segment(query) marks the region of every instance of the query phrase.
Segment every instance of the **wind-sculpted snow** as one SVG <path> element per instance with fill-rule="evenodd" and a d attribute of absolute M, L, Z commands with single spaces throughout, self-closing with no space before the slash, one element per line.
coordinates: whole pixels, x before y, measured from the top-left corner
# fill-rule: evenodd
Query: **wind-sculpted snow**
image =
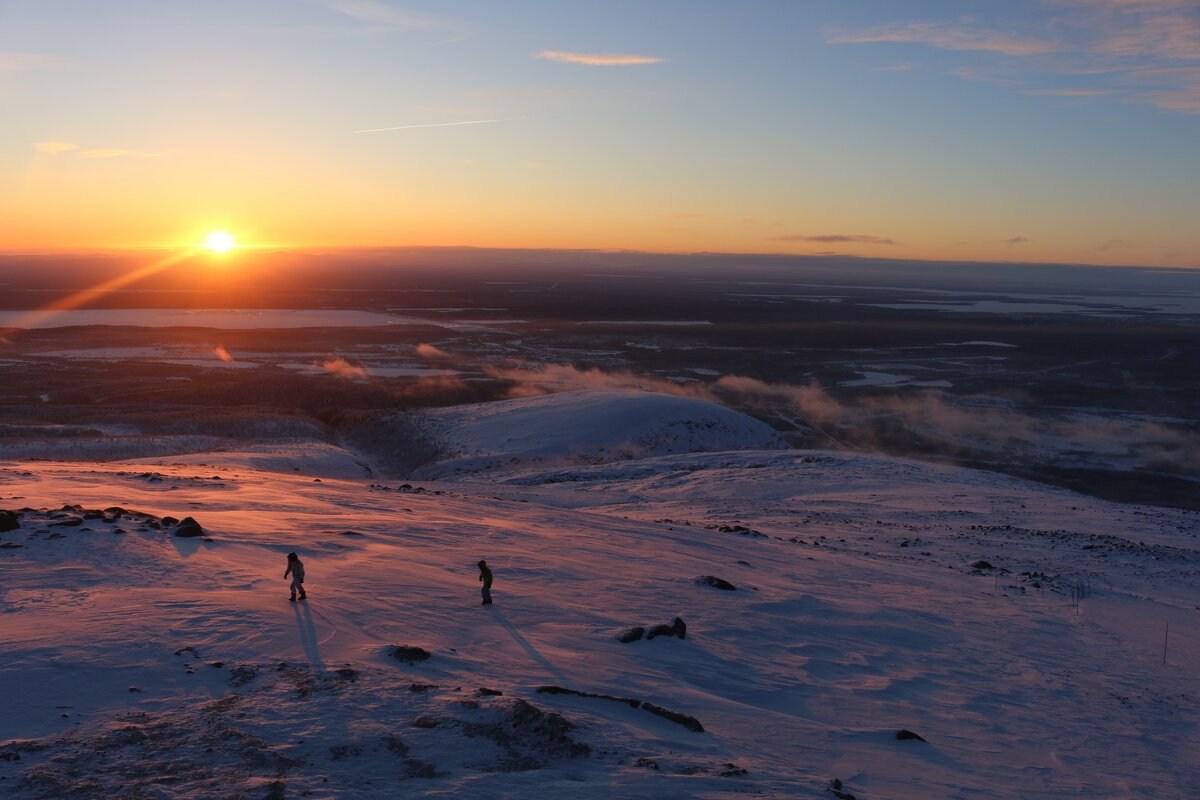
<path fill-rule="evenodd" d="M 997 475 L 888 458 L 824 451 L 750 450 L 542 467 L 433 483 L 326 477 L 244 463 L 213 471 L 192 465 L 28 463 L 0 466 L 0 507 L 13 511 L 0 534 L 0 796 L 15 798 L 185 798 L 570 797 L 574 798 L 761 797 L 953 798 L 1200 797 L 1200 698 L 1195 689 L 1200 650 L 1200 515 L 1187 511 L 1116 505 Z M 308 602 L 289 603 L 283 571 L 290 550 L 306 563 Z M 686 634 L 622 643 L 622 631 L 686 619 Z M 495 572 L 495 605 L 481 608 L 475 563 L 484 557 Z M 169 521 L 193 516 L 206 536 L 178 539 Z M 717 591 L 706 575 L 737 588 Z"/>
<path fill-rule="evenodd" d="M 449 457 L 418 470 L 417 477 L 431 478 L 560 464 L 620 461 L 674 453 L 783 448 L 787 445 L 767 424 L 707 400 L 631 390 L 610 389 L 576 391 L 425 411 L 424 420 Z"/>

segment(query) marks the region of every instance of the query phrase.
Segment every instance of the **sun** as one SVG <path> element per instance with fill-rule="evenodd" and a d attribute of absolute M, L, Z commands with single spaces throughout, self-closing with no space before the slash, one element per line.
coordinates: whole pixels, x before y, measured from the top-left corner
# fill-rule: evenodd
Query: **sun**
<path fill-rule="evenodd" d="M 236 243 L 234 237 L 226 231 L 219 230 L 209 233 L 204 242 L 204 247 L 213 252 L 218 253 L 224 253 L 229 251 L 235 247 Z"/>

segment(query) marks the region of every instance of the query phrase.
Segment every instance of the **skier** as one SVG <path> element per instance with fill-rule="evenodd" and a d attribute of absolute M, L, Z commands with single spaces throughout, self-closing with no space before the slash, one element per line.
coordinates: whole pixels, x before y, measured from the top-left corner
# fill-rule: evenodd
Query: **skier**
<path fill-rule="evenodd" d="M 290 601 L 295 602 L 297 598 L 298 591 L 300 600 L 306 600 L 306 593 L 303 586 L 305 571 L 303 563 L 294 551 L 287 555 L 287 569 L 284 574 L 285 580 L 290 574 L 292 576 Z"/>
<path fill-rule="evenodd" d="M 492 604 L 491 589 L 493 578 L 492 572 L 484 560 L 480 560 L 477 564 L 480 570 L 479 580 L 483 583 L 481 592 L 482 598 L 482 605 Z"/>

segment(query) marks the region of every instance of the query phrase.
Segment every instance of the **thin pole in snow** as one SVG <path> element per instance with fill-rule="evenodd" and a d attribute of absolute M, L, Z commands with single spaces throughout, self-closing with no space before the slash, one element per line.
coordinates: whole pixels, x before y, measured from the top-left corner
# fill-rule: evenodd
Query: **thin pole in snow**
<path fill-rule="evenodd" d="M 1165 623 L 1164 632 L 1164 645 L 1162 662 L 1165 666 L 1167 657 L 1167 648 L 1169 632 L 1169 623 Z"/>

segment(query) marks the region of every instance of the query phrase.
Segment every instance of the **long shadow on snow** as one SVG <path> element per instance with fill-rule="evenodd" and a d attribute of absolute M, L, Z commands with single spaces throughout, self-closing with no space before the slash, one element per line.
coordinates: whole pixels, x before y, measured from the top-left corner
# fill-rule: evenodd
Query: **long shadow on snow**
<path fill-rule="evenodd" d="M 496 619 L 508 632 L 513 639 L 530 657 L 540 665 L 561 684 L 566 684 L 567 680 L 560 671 L 533 646 L 515 627 L 496 606 L 492 605 L 488 609 Z"/>

